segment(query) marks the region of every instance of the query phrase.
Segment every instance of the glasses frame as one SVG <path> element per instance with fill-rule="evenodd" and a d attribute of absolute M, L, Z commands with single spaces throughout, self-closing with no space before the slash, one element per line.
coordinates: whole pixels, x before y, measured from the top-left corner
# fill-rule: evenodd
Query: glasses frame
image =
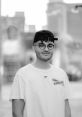
<path fill-rule="evenodd" d="M 48 49 L 49 50 L 53 50 L 55 45 L 51 43 L 45 44 L 43 42 L 41 43 L 34 44 L 34 46 L 38 46 L 41 50 L 45 50 L 46 46 Z M 41 44 L 43 44 L 43 47 L 41 47 Z M 51 49 L 50 46 L 49 45 L 51 45 Z"/>

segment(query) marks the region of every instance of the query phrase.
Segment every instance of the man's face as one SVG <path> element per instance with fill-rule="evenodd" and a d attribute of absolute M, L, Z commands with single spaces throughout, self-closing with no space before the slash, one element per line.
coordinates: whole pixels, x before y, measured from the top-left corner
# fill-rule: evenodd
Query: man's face
<path fill-rule="evenodd" d="M 42 41 L 37 41 L 39 42 L 34 43 L 34 48 L 37 58 L 38 59 L 42 61 L 47 61 L 51 60 L 51 59 L 53 55 L 55 44 L 53 42 L 49 41 L 45 42 L 46 41 L 40 42 Z"/>

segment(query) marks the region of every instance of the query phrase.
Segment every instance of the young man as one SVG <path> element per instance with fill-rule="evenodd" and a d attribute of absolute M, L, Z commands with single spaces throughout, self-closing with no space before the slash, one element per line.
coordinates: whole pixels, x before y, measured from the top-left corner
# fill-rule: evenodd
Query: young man
<path fill-rule="evenodd" d="M 59 40 L 55 37 L 54 37 L 53 33 L 47 30 L 42 30 L 37 32 L 36 32 L 34 37 L 33 46 L 37 58 L 35 63 L 27 65 L 24 67 L 18 70 L 17 74 L 16 74 L 12 88 L 11 96 L 12 104 L 12 111 L 13 117 L 71 117 L 71 114 L 68 100 L 69 96 L 69 85 L 68 78 L 66 74 L 61 68 L 57 68 L 50 64 L 50 60 L 52 59 L 53 53 L 55 49 L 55 41 Z"/>

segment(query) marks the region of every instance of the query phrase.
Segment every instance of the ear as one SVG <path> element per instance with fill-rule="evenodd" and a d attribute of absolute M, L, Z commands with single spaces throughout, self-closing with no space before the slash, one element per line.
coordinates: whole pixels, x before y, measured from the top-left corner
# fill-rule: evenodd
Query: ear
<path fill-rule="evenodd" d="M 33 44 L 32 49 L 34 52 L 35 50 L 34 45 Z"/>

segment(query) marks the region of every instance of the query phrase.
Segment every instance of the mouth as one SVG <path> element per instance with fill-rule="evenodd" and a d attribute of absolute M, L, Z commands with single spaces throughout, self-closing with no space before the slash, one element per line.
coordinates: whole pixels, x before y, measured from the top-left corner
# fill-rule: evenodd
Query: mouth
<path fill-rule="evenodd" d="M 47 56 L 51 53 L 42 53 L 43 55 Z"/>

